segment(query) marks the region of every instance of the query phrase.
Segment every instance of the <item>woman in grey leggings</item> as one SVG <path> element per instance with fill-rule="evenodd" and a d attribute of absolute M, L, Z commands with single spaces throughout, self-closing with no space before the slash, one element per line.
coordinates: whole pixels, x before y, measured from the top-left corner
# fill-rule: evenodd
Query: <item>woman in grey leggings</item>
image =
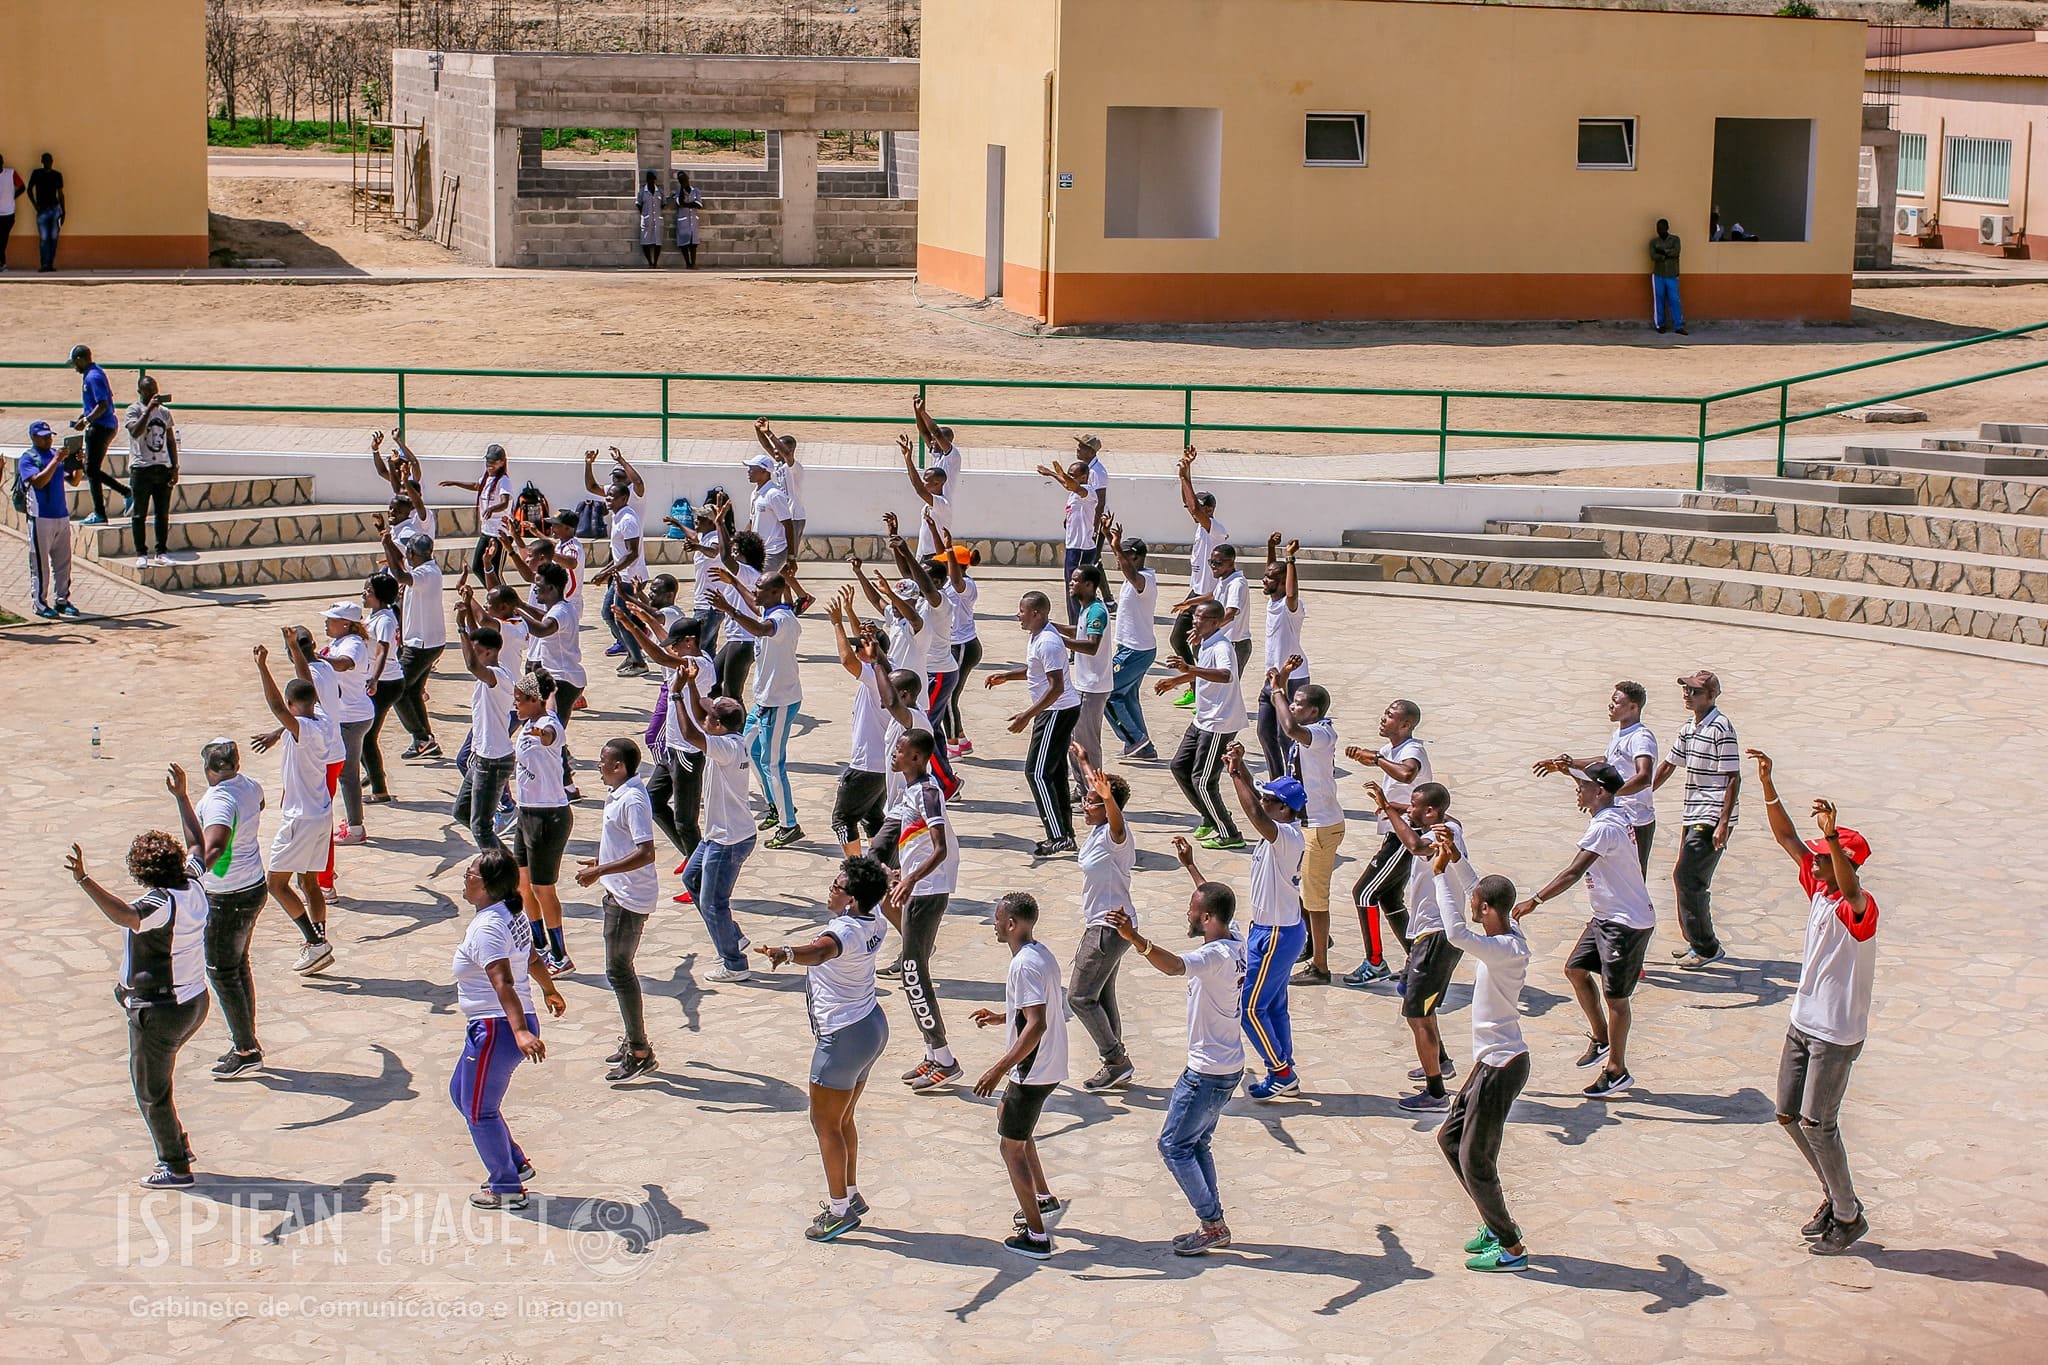
<path fill-rule="evenodd" d="M 377 712 L 370 670 L 371 651 L 361 605 L 354 601 L 338 601 L 327 609 L 323 616 L 328 641 L 318 654 L 336 673 L 341 699 L 336 719 L 345 747 L 338 787 L 344 800 L 346 827 L 335 842 L 354 846 L 367 842 L 363 809 L 363 758 L 365 738 L 375 723 Z"/>

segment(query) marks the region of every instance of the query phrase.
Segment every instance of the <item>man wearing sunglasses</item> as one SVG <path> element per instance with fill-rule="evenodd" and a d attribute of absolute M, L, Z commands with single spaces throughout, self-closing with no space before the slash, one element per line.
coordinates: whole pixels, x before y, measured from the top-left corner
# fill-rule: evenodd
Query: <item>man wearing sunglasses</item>
<path fill-rule="evenodd" d="M 1711 881 L 1737 819 L 1741 752 L 1734 727 L 1717 706 L 1721 685 L 1714 672 L 1703 670 L 1677 679 L 1689 716 L 1653 779 L 1653 791 L 1682 768 L 1685 774 L 1681 842 L 1673 873 L 1678 916 L 1685 943 L 1672 951 L 1680 969 L 1699 970 L 1727 956 L 1715 933 L 1711 912 Z"/>

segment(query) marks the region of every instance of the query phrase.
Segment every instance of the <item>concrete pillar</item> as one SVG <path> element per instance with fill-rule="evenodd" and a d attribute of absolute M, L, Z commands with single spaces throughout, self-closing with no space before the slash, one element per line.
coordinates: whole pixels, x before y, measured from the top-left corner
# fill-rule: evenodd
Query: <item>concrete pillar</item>
<path fill-rule="evenodd" d="M 521 132 L 517 127 L 500 126 L 493 129 L 489 184 L 484 188 L 489 200 L 490 233 L 487 254 L 491 265 L 510 266 L 526 264 L 522 256 L 525 244 L 518 238 L 515 217 Z M 469 188 L 465 184 L 461 192 L 466 194 Z"/>
<path fill-rule="evenodd" d="M 786 266 L 810 266 L 817 262 L 817 188 L 818 138 L 816 132 L 784 130 L 781 137 L 782 264 Z"/>
<path fill-rule="evenodd" d="M 646 172 L 652 170 L 659 172 L 665 192 L 672 155 L 671 142 L 668 130 L 663 128 L 641 128 L 636 131 L 636 160 L 635 193 L 644 181 Z"/>

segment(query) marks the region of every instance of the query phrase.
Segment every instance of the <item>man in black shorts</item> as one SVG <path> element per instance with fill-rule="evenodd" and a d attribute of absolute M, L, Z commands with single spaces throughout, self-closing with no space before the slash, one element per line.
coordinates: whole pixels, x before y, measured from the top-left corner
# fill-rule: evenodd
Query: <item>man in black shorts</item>
<path fill-rule="evenodd" d="M 1406 812 L 1392 804 L 1377 783 L 1367 783 L 1367 793 L 1405 852 L 1426 870 L 1412 882 L 1416 890 L 1407 914 L 1407 956 L 1401 986 L 1401 1015 L 1413 1034 L 1419 1064 L 1407 1074 L 1423 1089 L 1396 1102 L 1408 1112 L 1441 1112 L 1449 1110 L 1452 1100 L 1443 1082 L 1457 1071 L 1443 1043 L 1437 1015 L 1463 953 L 1442 932 L 1444 919 L 1462 913 L 1462 906 L 1443 906 L 1438 901 L 1436 879 L 1426 869 L 1434 846 L 1428 831 L 1440 827 L 1449 830 L 1461 858 L 1469 856 L 1460 824 L 1450 817 L 1451 794 L 1441 783 L 1427 782 L 1413 786 Z"/>
<path fill-rule="evenodd" d="M 1600 1099 L 1630 1089 L 1636 1084 L 1626 1065 L 1626 1046 L 1632 1018 L 1630 999 L 1639 980 L 1656 918 L 1636 850 L 1634 830 L 1614 799 L 1627 778 L 1611 764 L 1597 760 L 1568 771 L 1575 782 L 1578 807 L 1592 818 L 1571 863 L 1532 897 L 1514 906 L 1517 921 L 1586 876 L 1591 917 L 1567 960 L 1566 973 L 1589 1025 L 1589 1045 L 1576 1064 L 1583 1069 L 1606 1063 L 1584 1095 Z"/>
<path fill-rule="evenodd" d="M 1019 1204 L 1005 1248 L 1032 1259 L 1047 1259 L 1053 1250 L 1044 1217 L 1062 1206 L 1048 1190 L 1033 1134 L 1046 1100 L 1068 1074 L 1068 1052 L 1061 970 L 1049 949 L 1034 939 L 1040 907 L 1028 893 L 1009 893 L 994 908 L 994 935 L 1013 954 L 1006 977 L 1003 1014 L 979 1008 L 971 1017 L 978 1026 L 1006 1025 L 1006 1051 L 977 1081 L 973 1093 L 985 1099 L 1007 1078 L 998 1117 L 999 1147 Z"/>

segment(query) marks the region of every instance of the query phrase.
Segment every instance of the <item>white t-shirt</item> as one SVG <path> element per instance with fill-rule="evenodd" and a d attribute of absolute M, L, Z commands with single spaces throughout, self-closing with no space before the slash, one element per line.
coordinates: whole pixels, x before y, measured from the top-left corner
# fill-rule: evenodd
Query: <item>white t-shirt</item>
<path fill-rule="evenodd" d="M 790 519 L 801 521 L 806 519 L 803 491 L 805 471 L 801 463 L 793 459 L 786 463 L 777 458 L 771 476 L 773 484 L 787 499 L 789 508 L 788 515 Z"/>
<path fill-rule="evenodd" d="M 506 1011 L 489 978 L 488 967 L 492 962 L 506 961 L 515 991 L 524 1014 L 536 1014 L 530 973 L 531 929 L 524 915 L 512 912 L 503 901 L 475 910 L 453 957 L 453 970 L 458 1005 L 466 1019 L 506 1017 Z"/>
<path fill-rule="evenodd" d="M 600 863 L 609 863 L 629 857 L 640 845 L 653 842 L 654 834 L 651 800 L 641 777 L 635 774 L 609 793 L 604 810 L 598 856 Z M 659 892 L 659 878 L 656 866 L 652 862 L 629 872 L 604 874 L 598 882 L 623 910 L 646 915 L 655 908 Z"/>
<path fill-rule="evenodd" d="M 788 536 L 783 522 L 796 519 L 788 493 L 772 482 L 756 488 L 752 508 L 752 528 L 762 541 L 765 552 L 771 559 L 788 551 Z"/>
<path fill-rule="evenodd" d="M 499 631 L 501 639 L 500 661 L 522 661 L 527 655 L 531 640 L 531 630 L 523 618 L 516 616 L 510 619 L 488 618 L 482 623 Z"/>
<path fill-rule="evenodd" d="M 1123 842 L 1112 840 L 1110 823 L 1106 822 L 1088 829 L 1080 844 L 1078 862 L 1082 877 L 1081 907 L 1086 928 L 1105 927 L 1111 910 L 1123 908 L 1135 926 L 1137 914 L 1131 892 L 1136 857 L 1135 834 L 1126 823 Z"/>
<path fill-rule="evenodd" d="M 949 580 L 942 588 L 942 593 L 947 599 L 951 608 L 951 627 L 949 644 L 960 645 L 977 638 L 977 626 L 974 613 L 978 597 L 978 585 L 972 577 L 963 574 L 960 587 L 956 590 Z"/>
<path fill-rule="evenodd" d="M 1242 990 L 1246 972 L 1246 941 L 1234 935 L 1208 943 L 1180 957 L 1187 975 L 1188 1069 L 1214 1077 L 1242 1071 L 1245 1059 L 1241 1009 Z"/>
<path fill-rule="evenodd" d="M 879 669 L 863 663 L 861 675 L 856 683 L 852 700 L 849 769 L 871 774 L 888 773 L 890 755 L 884 745 L 884 736 L 888 726 L 889 714 L 883 707 L 877 687 L 888 688 L 886 677 L 877 678 Z"/>
<path fill-rule="evenodd" d="M 1411 876 L 1412 887 L 1409 914 L 1409 933 L 1411 942 L 1431 933 L 1442 932 L 1445 917 L 1457 917 L 1464 913 L 1465 907 L 1463 903 L 1446 906 L 1439 901 L 1440 879 L 1431 872 L 1422 872 L 1419 859 L 1415 875 Z M 1447 817 L 1444 823 L 1452 830 L 1454 842 L 1462 858 L 1469 863 L 1470 857 L 1460 822 Z"/>
<path fill-rule="evenodd" d="M 1087 549 L 1094 548 L 1097 542 L 1096 509 L 1099 504 L 1098 495 L 1091 489 L 1082 493 L 1069 493 L 1065 504 L 1065 545 L 1069 548 Z"/>
<path fill-rule="evenodd" d="M 802 691 L 798 670 L 798 649 L 802 628 L 800 618 L 787 604 L 781 604 L 771 609 L 766 618 L 772 629 L 770 634 L 756 638 L 756 665 L 753 676 L 754 699 L 758 707 L 775 708 L 801 703 Z"/>
<path fill-rule="evenodd" d="M 421 649 L 439 648 L 447 644 L 447 630 L 443 599 L 443 574 L 437 562 L 430 559 L 409 568 L 412 581 L 402 597 L 403 621 L 402 638 L 405 645 Z"/>
<path fill-rule="evenodd" d="M 138 915 L 138 928 L 126 932 L 119 983 L 130 991 L 150 989 L 152 983 L 137 983 L 139 974 L 168 970 L 170 996 L 179 1005 L 203 996 L 207 988 L 205 937 L 211 906 L 202 887 L 189 880 L 183 888 L 152 887 L 130 906 Z M 140 942 L 144 935 L 159 935 L 168 932 L 168 943 L 154 936 L 148 944 Z M 142 1002 L 134 1001 L 128 1008 L 143 1008 Z M 165 983 L 157 981 L 153 988 L 163 990 Z"/>
<path fill-rule="evenodd" d="M 1137 651 L 1157 650 L 1156 619 L 1158 589 L 1156 573 L 1148 569 L 1141 569 L 1138 575 L 1145 585 L 1142 591 L 1134 588 L 1128 578 L 1118 575 L 1119 586 L 1113 645 Z"/>
<path fill-rule="evenodd" d="M 951 545 L 952 506 L 950 497 L 944 494 L 933 495 L 926 509 L 931 521 L 937 524 L 940 536 L 935 540 L 930 525 L 925 522 L 923 511 L 919 513 L 920 528 L 918 538 L 918 554 L 921 559 L 927 559 Z M 951 487 L 949 474 L 947 488 Z"/>
<path fill-rule="evenodd" d="M 918 675 L 921 682 L 927 679 L 928 662 L 934 637 L 940 634 L 933 609 L 921 597 L 911 604 L 920 617 L 917 627 L 913 630 L 908 619 L 892 606 L 886 612 L 889 664 L 892 669 L 905 669 Z"/>
<path fill-rule="evenodd" d="M 1653 732 L 1639 722 L 1614 732 L 1606 751 L 1606 758 L 1627 780 L 1635 777 L 1637 756 L 1648 756 L 1652 761 L 1652 772 L 1659 755 L 1658 742 Z M 1646 786 L 1638 792 L 1615 796 L 1615 802 L 1634 827 L 1654 823 L 1656 819 L 1655 795 L 1651 787 Z"/>
<path fill-rule="evenodd" d="M 933 728 L 926 712 L 913 705 L 909 710 L 910 722 L 907 727 L 897 720 L 893 713 L 888 713 L 882 748 L 884 754 L 892 757 L 897 743 L 907 731 L 920 731 L 933 734 Z M 893 805 L 902 795 L 906 786 L 904 777 L 891 766 L 886 772 L 885 801 Z"/>
<path fill-rule="evenodd" d="M 962 451 L 956 442 L 948 450 L 940 451 L 935 445 L 931 447 L 933 461 L 946 473 L 945 490 L 949 496 L 956 496 L 962 465 Z"/>
<path fill-rule="evenodd" d="M 328 642 L 322 653 L 327 660 L 344 659 L 352 665 L 346 670 L 333 669 L 339 693 L 334 717 L 339 723 L 350 724 L 374 719 L 374 702 L 370 694 L 375 682 L 368 677 L 369 644 L 362 636 L 351 633 Z"/>
<path fill-rule="evenodd" d="M 1044 945 L 1033 940 L 1012 955 L 1005 982 L 1006 1048 L 1014 1045 L 1023 1028 L 1023 1008 L 1043 1004 L 1046 1028 L 1037 1048 L 1010 1072 L 1010 1080 L 1023 1085 L 1055 1085 L 1068 1078 L 1069 1061 L 1061 971 L 1052 953 Z"/>
<path fill-rule="evenodd" d="M 1208 637 L 1197 652 L 1197 665 L 1203 669 L 1227 671 L 1230 677 L 1224 683 L 1198 678 L 1195 682 L 1195 727 L 1204 732 L 1214 734 L 1234 733 L 1243 727 L 1245 716 L 1235 649 L 1222 630 Z"/>
<path fill-rule="evenodd" d="M 748 757 L 746 737 L 736 734 L 716 735 L 706 733 L 707 764 L 703 776 L 704 831 L 706 839 L 725 846 L 737 845 L 755 836 L 754 824 L 748 802 Z"/>
<path fill-rule="evenodd" d="M 808 1014 L 815 1035 L 824 1036 L 864 1020 L 877 1006 L 875 987 L 875 957 L 888 932 L 888 921 L 877 912 L 864 917 L 848 913 L 832 916 L 822 931 L 838 942 L 840 950 L 836 957 L 806 969 L 806 990 Z"/>
<path fill-rule="evenodd" d="M 641 541 L 633 564 L 618 571 L 617 578 L 631 582 L 646 580 L 649 576 L 641 519 L 629 506 L 612 513 L 610 520 L 609 543 L 613 563 L 618 564 L 624 561 L 628 552 L 628 542 Z"/>
<path fill-rule="evenodd" d="M 921 603 L 920 608 L 925 617 L 927 628 L 924 634 L 927 644 L 922 676 L 928 681 L 932 676 L 953 671 L 955 666 L 952 650 L 954 599 L 942 587 L 938 604 Z"/>
<path fill-rule="evenodd" d="M 579 687 L 587 685 L 587 673 L 580 660 L 580 620 L 566 598 L 546 608 L 545 617 L 556 623 L 556 629 L 549 635 L 532 635 L 530 642 L 529 656 L 547 670 L 556 681 Z"/>
<path fill-rule="evenodd" d="M 408 539 L 423 535 L 430 539 L 438 539 L 437 518 L 432 508 L 423 504 L 393 526 L 394 539 L 401 545 Z"/>
<path fill-rule="evenodd" d="M 932 831 L 945 830 L 946 851 L 938 867 L 912 885 L 913 897 L 949 895 L 957 889 L 959 841 L 949 823 L 946 803 L 936 781 L 928 776 L 922 783 L 906 784 L 900 794 L 891 799 L 886 809 L 887 818 L 898 822 L 897 866 L 905 878 L 931 857 L 935 845 Z"/>
<path fill-rule="evenodd" d="M 398 615 L 392 608 L 380 607 L 368 617 L 366 628 L 373 646 L 383 646 L 383 660 L 375 682 L 398 680 L 403 678 L 404 669 L 399 659 L 400 635 Z"/>
<path fill-rule="evenodd" d="M 562 772 L 562 724 L 556 716 L 545 714 L 520 726 L 514 744 L 515 759 L 514 804 L 523 809 L 564 808 L 568 803 Z"/>
<path fill-rule="evenodd" d="M 1098 454 L 1091 458 L 1085 486 L 1097 499 L 1099 505 L 1103 496 L 1106 492 L 1109 478 L 1106 466 Z"/>
<path fill-rule="evenodd" d="M 510 508 L 508 479 L 505 475 L 487 476 L 482 481 L 476 497 L 476 508 L 479 515 L 481 531 L 484 536 L 497 537 L 507 532 Z M 505 506 L 486 516 L 486 509 L 501 498 L 507 499 Z"/>
<path fill-rule="evenodd" d="M 330 753 L 342 753 L 341 739 L 335 722 L 322 716 L 304 717 L 295 717 L 299 733 L 297 738 L 286 728 L 281 735 L 278 746 L 282 765 L 280 815 L 286 820 L 307 817 L 324 817 L 331 808 L 332 801 L 326 783 L 326 770 Z"/>
<path fill-rule="evenodd" d="M 1048 624 L 1033 634 L 1027 646 L 1026 678 L 1030 702 L 1036 704 L 1050 692 L 1050 675 L 1057 673 L 1064 675 L 1062 693 L 1049 709 L 1054 711 L 1080 706 L 1081 700 L 1070 671 L 1070 655 L 1060 635 Z"/>
<path fill-rule="evenodd" d="M 1825 888 L 1812 871 L 1815 856 L 1809 853 L 1801 869 L 1801 886 L 1811 894 L 1804 958 L 1799 983 L 1791 1003 L 1790 1023 L 1800 1031 L 1826 1042 L 1844 1046 L 1858 1044 L 1866 1039 L 1876 956 L 1877 903 L 1865 891 L 1865 915 L 1852 926 L 1846 902 L 1836 893 Z"/>
<path fill-rule="evenodd" d="M 1199 522 L 1195 522 L 1190 549 L 1190 595 L 1213 595 L 1218 578 L 1209 563 L 1209 556 L 1216 546 L 1229 543 L 1229 533 L 1226 527 L 1212 515 L 1209 527 L 1205 530 Z"/>
<path fill-rule="evenodd" d="M 1306 604 L 1298 600 L 1294 610 L 1287 609 L 1287 596 L 1283 593 L 1268 599 L 1266 610 L 1265 667 L 1268 671 L 1280 667 L 1289 657 L 1300 656 L 1302 664 L 1288 676 L 1288 680 L 1307 678 L 1310 674 L 1307 656 L 1302 641 L 1302 628 L 1305 620 Z"/>
<path fill-rule="evenodd" d="M 690 754 L 700 753 L 701 749 L 686 738 L 682 726 L 682 703 L 674 696 L 673 686 L 677 670 L 663 669 L 665 685 L 670 689 L 664 717 L 662 735 L 664 746 L 671 751 Z M 700 712 L 706 709 L 717 678 L 714 659 L 701 653 L 696 657 L 697 671 L 691 689 L 698 696 Z"/>
<path fill-rule="evenodd" d="M 718 597 L 721 610 L 729 610 L 736 607 L 747 610 L 752 614 L 752 609 L 748 608 L 744 597 L 737 588 L 721 582 L 716 584 L 714 590 Z M 739 563 L 734 573 L 740 584 L 748 590 L 754 589 L 760 581 L 761 572 L 747 563 Z"/>
<path fill-rule="evenodd" d="M 1305 838 L 1299 822 L 1276 822 L 1274 837 L 1257 841 L 1252 854 L 1250 880 L 1253 925 L 1284 927 L 1299 923 L 1302 916 L 1300 894 L 1301 872 L 1305 849 Z"/>
<path fill-rule="evenodd" d="M 259 838 L 263 795 L 259 784 L 245 774 L 238 774 L 208 788 L 195 804 L 195 815 L 202 831 L 215 825 L 228 830 L 221 854 L 211 863 L 200 869 L 198 880 L 203 890 L 216 894 L 246 890 L 264 880 L 265 870 L 262 845 Z"/>
<path fill-rule="evenodd" d="M 693 605 L 699 611 L 715 607 L 717 600 L 717 582 L 711 571 L 721 564 L 719 552 L 722 546 L 722 534 L 717 528 L 697 535 L 698 548 L 692 555 L 694 588 Z"/>
<path fill-rule="evenodd" d="M 345 749 L 339 738 L 339 712 L 341 705 L 341 685 L 339 676 L 325 660 L 316 657 L 308 661 L 308 671 L 317 696 L 317 714 L 333 724 L 334 745 L 325 756 L 328 763 L 342 762 L 345 757 Z"/>
<path fill-rule="evenodd" d="M 569 576 L 563 600 L 568 603 L 580 622 L 582 615 L 582 590 L 585 567 L 585 553 L 583 544 L 573 536 L 567 536 L 555 541 L 555 560 L 563 565 Z"/>
<path fill-rule="evenodd" d="M 1419 766 L 1412 782 L 1396 782 L 1381 772 L 1367 776 L 1383 782 L 1386 796 L 1390 805 L 1404 808 L 1411 797 L 1414 786 L 1433 781 L 1431 764 L 1425 746 L 1411 735 L 1398 743 L 1382 744 L 1376 752 L 1393 762 L 1416 761 Z M 1383 835 L 1391 832 L 1391 822 L 1383 815 L 1377 818 L 1377 830 Z"/>
<path fill-rule="evenodd" d="M 1288 762 L 1291 773 L 1303 785 L 1307 798 L 1306 823 L 1309 828 L 1318 829 L 1344 823 L 1345 813 L 1338 792 L 1334 768 L 1339 746 L 1333 721 L 1320 719 L 1308 725 L 1309 744 L 1290 744 Z"/>
<path fill-rule="evenodd" d="M 1220 633 L 1234 643 L 1250 639 L 1251 625 L 1248 607 L 1248 582 L 1241 570 L 1234 570 L 1228 576 L 1219 580 L 1214 590 L 1214 595 L 1227 614 L 1234 609 L 1236 614 L 1227 621 Z"/>
<path fill-rule="evenodd" d="M 1106 606 L 1098 601 L 1089 603 L 1081 609 L 1076 628 L 1078 640 L 1093 635 L 1099 638 L 1093 654 L 1074 648 L 1069 650 L 1072 672 L 1069 682 L 1077 693 L 1096 694 L 1108 693 L 1112 689 L 1114 649 L 1109 637 L 1109 614 Z"/>
<path fill-rule="evenodd" d="M 1597 855 L 1587 873 L 1588 893 L 1592 920 L 1617 922 L 1634 929 L 1648 929 L 1655 925 L 1656 916 L 1641 867 L 1633 828 L 1618 806 L 1611 806 L 1595 814 L 1578 846 Z"/>
<path fill-rule="evenodd" d="M 491 680 L 476 679 L 473 684 L 471 704 L 471 740 L 473 756 L 488 759 L 508 757 L 513 753 L 511 733 L 515 676 L 511 670 L 499 665 L 492 665 L 485 669 Z"/>

